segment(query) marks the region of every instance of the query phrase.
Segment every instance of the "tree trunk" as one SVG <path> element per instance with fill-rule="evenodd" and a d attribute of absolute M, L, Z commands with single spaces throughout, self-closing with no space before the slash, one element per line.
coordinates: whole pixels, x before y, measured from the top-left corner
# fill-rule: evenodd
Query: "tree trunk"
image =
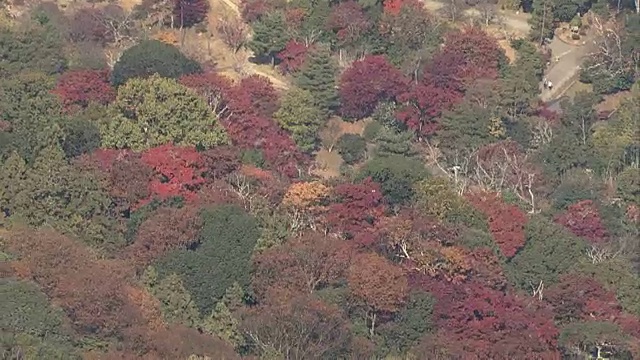
<path fill-rule="evenodd" d="M 375 332 L 376 314 L 374 311 L 371 318 L 371 327 L 369 330 L 371 338 L 372 337 L 374 336 Z"/>

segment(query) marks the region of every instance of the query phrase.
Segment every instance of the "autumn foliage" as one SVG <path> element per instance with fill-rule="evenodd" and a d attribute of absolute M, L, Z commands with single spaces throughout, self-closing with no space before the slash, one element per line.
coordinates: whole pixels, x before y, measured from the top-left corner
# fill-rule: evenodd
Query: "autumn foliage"
<path fill-rule="evenodd" d="M 431 136 L 439 130 L 439 117 L 443 111 L 448 110 L 462 99 L 464 91 L 460 76 L 460 70 L 465 61 L 461 54 L 448 54 L 440 53 L 425 67 L 423 76 L 417 83 L 413 83 L 409 89 L 397 98 L 402 105 L 399 109 L 397 115 L 398 120 L 404 123 L 411 129 L 422 135 Z"/>
<path fill-rule="evenodd" d="M 210 6 L 208 1 L 204 0 L 174 0 L 174 5 L 173 14 L 179 26 L 184 27 L 190 27 L 203 21 L 206 17 Z"/>
<path fill-rule="evenodd" d="M 383 2 L 384 12 L 388 14 L 394 15 L 398 15 L 403 7 L 418 9 L 423 8 L 419 1 L 415 0 L 387 0 Z"/>
<path fill-rule="evenodd" d="M 125 329 L 142 320 L 139 313 L 133 308 L 127 306 L 128 301 L 123 290 L 128 275 L 126 264 L 119 261 L 109 260 L 95 260 L 86 248 L 72 240 L 53 231 L 34 231 L 25 229 L 16 232 L 8 240 L 8 247 L 21 258 L 14 266 L 19 277 L 32 280 L 39 284 L 45 293 L 56 301 L 69 317 L 75 329 L 80 333 L 104 338 L 122 333 Z"/>
<path fill-rule="evenodd" d="M 78 70 L 66 72 L 59 78 L 53 93 L 59 97 L 65 109 L 70 110 L 74 108 L 83 108 L 88 106 L 92 102 L 103 105 L 106 105 L 115 99 L 115 92 L 110 83 L 108 70 Z"/>
<path fill-rule="evenodd" d="M 279 69 L 285 74 L 289 73 L 293 73 L 301 69 L 306 59 L 307 55 L 311 49 L 304 44 L 300 42 L 293 40 L 289 40 L 284 49 L 275 56 L 281 61 L 278 65 Z"/>
<path fill-rule="evenodd" d="M 343 73 L 340 80 L 340 89 L 341 109 L 343 116 L 350 118 L 358 119 L 371 115 L 379 101 L 390 100 L 394 100 L 398 95 L 402 93 L 407 85 L 406 81 L 401 73 L 387 61 L 385 57 L 380 55 L 368 56 L 361 60 L 354 62 L 352 66 Z"/>
<path fill-rule="evenodd" d="M 272 288 L 279 288 L 294 292 L 311 293 L 324 287 L 335 284 L 344 277 L 352 256 L 352 251 L 347 243 L 343 240 L 329 237 L 323 237 L 318 234 L 306 234 L 289 242 L 286 249 L 282 247 L 271 249 L 257 256 L 254 260 L 256 270 L 254 274 L 254 282 L 257 292 L 264 296 Z"/>
<path fill-rule="evenodd" d="M 562 225 L 576 235 L 585 238 L 595 245 L 600 245 L 607 241 L 608 237 L 608 233 L 601 219 L 596 206 L 592 200 L 584 200 L 570 205 L 566 211 L 556 217 L 556 222 Z"/>
<path fill-rule="evenodd" d="M 474 79 L 488 78 L 495 79 L 498 75 L 498 69 L 504 55 L 503 51 L 500 47 L 495 39 L 478 27 L 468 27 L 462 30 L 449 33 L 445 40 L 445 46 L 440 56 L 446 59 L 452 59 L 457 57 L 461 57 L 461 61 L 457 64 L 459 67 L 457 72 L 461 78 Z"/>
<path fill-rule="evenodd" d="M 525 238 L 524 227 L 527 222 L 526 214 L 517 206 L 504 203 L 499 194 L 492 194 L 480 193 L 469 196 L 471 203 L 479 210 L 486 215 L 491 233 L 502 254 L 508 258 L 512 258 L 525 243 Z"/>
<path fill-rule="evenodd" d="M 182 77 L 180 81 L 186 86 L 192 88 L 207 99 L 210 107 L 221 116 L 221 121 L 235 146 L 245 149 L 260 149 L 271 167 L 288 176 L 294 178 L 299 175 L 298 167 L 307 160 L 304 154 L 299 152 L 294 142 L 273 120 L 269 118 L 278 105 L 278 98 L 273 87 L 266 78 L 257 76 L 248 77 L 235 84 L 223 76 L 210 72 Z"/>
<path fill-rule="evenodd" d="M 560 357 L 556 349 L 556 338 L 558 331 L 549 312 L 528 305 L 526 300 L 472 283 L 439 289 L 432 289 L 438 300 L 434 310 L 437 321 L 443 330 L 440 336 L 440 343 L 452 355 L 470 359 L 483 358 L 527 358 L 531 356 L 541 359 L 556 359 Z"/>
<path fill-rule="evenodd" d="M 334 31 L 338 40 L 341 45 L 348 45 L 353 44 L 369 29 L 371 25 L 360 4 L 355 1 L 345 1 L 337 4 L 336 6 L 332 7 L 332 11 L 327 20 L 326 26 L 329 30 Z"/>
<path fill-rule="evenodd" d="M 568 323 L 577 320 L 588 320 L 593 319 L 603 321 L 611 321 L 616 319 L 622 313 L 614 294 L 606 290 L 599 282 L 592 278 L 576 274 L 569 274 L 561 278 L 560 282 L 545 292 L 544 299 L 552 306 L 557 322 L 562 323 Z"/>
<path fill-rule="evenodd" d="M 141 224 L 137 232 L 136 238 L 133 244 L 127 248 L 127 256 L 131 258 L 133 262 L 139 265 L 147 265 L 152 261 L 158 258 L 172 250 L 180 248 L 184 248 L 196 242 L 198 233 L 202 226 L 201 218 L 198 214 L 198 208 L 184 207 L 180 209 L 170 208 L 160 208 L 146 221 Z"/>
<path fill-rule="evenodd" d="M 337 231 L 342 232 L 351 237 L 356 234 L 372 228 L 384 212 L 383 196 L 379 185 L 371 180 L 367 179 L 359 184 L 342 184 L 333 189 L 332 195 L 335 197 L 335 202 L 329 206 L 327 217 L 327 222 Z"/>
<path fill-rule="evenodd" d="M 163 145 L 145 151 L 142 155 L 142 161 L 153 169 L 156 174 L 150 184 L 150 188 L 152 196 L 156 196 L 161 199 L 172 197 L 180 196 L 187 200 L 193 200 L 197 197 L 196 193 L 199 188 L 205 181 L 202 175 L 203 171 L 203 167 L 200 154 L 192 147 L 179 147 L 172 145 Z"/>

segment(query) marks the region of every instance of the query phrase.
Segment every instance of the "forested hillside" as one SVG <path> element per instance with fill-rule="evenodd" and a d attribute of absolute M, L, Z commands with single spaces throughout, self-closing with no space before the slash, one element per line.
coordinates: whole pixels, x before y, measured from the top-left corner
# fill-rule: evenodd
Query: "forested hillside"
<path fill-rule="evenodd" d="M 530 1 L 450 0 L 432 12 L 433 1 L 403 0 L 247 0 L 237 6 L 230 0 L 143 0 L 139 2 L 0 2 L 0 359 L 38 359 L 215 359 L 310 360 L 314 359 L 463 360 L 640 359 L 640 18 L 637 1 L 534 0 Z M 518 26 L 529 29 L 522 37 L 508 31 Z M 218 12 L 222 5 L 238 11 Z"/>

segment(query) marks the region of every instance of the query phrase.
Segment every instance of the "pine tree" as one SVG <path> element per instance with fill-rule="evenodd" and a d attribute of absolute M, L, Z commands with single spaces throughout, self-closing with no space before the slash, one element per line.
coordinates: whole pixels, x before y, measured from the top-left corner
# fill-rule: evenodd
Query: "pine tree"
<path fill-rule="evenodd" d="M 316 103 L 323 111 L 330 112 L 338 106 L 338 95 L 336 87 L 336 79 L 337 67 L 333 60 L 328 46 L 324 45 L 318 47 L 309 54 L 307 59 L 297 78 L 297 84 L 301 89 L 309 91 L 315 99 Z"/>
<path fill-rule="evenodd" d="M 244 340 L 238 328 L 239 324 L 238 320 L 234 317 L 233 313 L 243 305 L 244 291 L 238 283 L 234 281 L 234 284 L 227 289 L 224 296 L 216 305 L 210 316 L 202 321 L 202 329 L 209 334 L 215 335 L 227 341 L 235 347 L 241 346 Z"/>
<path fill-rule="evenodd" d="M 383 127 L 379 131 L 375 140 L 377 146 L 376 151 L 376 155 L 380 156 L 403 155 L 401 156 L 411 157 L 416 155 L 417 153 L 412 144 L 414 134 L 409 131 L 399 131 L 387 127 Z"/>
<path fill-rule="evenodd" d="M 533 9 L 532 14 L 529 20 L 529 24 L 531 25 L 530 36 L 533 40 L 542 43 L 545 38 L 552 38 L 554 33 L 555 26 L 554 21 L 554 15 L 553 3 L 549 0 L 533 0 L 532 7 Z"/>
<path fill-rule="evenodd" d="M 152 294 L 160 300 L 163 316 L 168 323 L 176 322 L 191 327 L 195 326 L 200 323 L 200 316 L 197 308 L 189 293 L 185 288 L 181 279 L 178 275 L 173 274 L 157 282 L 159 283 L 151 289 Z M 149 273 L 150 277 L 153 277 L 153 273 Z"/>
<path fill-rule="evenodd" d="M 283 99 L 280 108 L 274 115 L 274 117 L 281 127 L 291 133 L 293 139 L 301 150 L 308 152 L 312 151 L 316 148 L 318 131 L 322 124 L 325 118 L 322 110 L 315 104 L 316 100 L 310 91 L 299 89 L 291 89 Z"/>
<path fill-rule="evenodd" d="M 284 16 L 281 12 L 271 12 L 253 24 L 253 37 L 247 46 L 254 52 L 255 56 L 270 56 L 273 65 L 275 61 L 275 54 L 281 51 L 285 48 L 287 42 L 290 38 L 288 34 Z"/>

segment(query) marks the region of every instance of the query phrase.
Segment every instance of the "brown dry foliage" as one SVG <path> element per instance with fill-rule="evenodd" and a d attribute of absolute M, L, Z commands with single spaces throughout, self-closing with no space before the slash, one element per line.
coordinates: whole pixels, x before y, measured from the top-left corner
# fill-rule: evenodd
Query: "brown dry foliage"
<path fill-rule="evenodd" d="M 403 304 L 407 294 L 408 286 L 407 280 L 402 269 L 394 265 L 384 258 L 374 253 L 364 253 L 356 256 L 353 260 L 348 272 L 348 281 L 351 292 L 375 312 L 392 313 L 398 311 Z"/>
<path fill-rule="evenodd" d="M 81 244 L 52 230 L 47 229 L 43 230 L 16 229 L 7 239 L 8 250 L 19 257 L 18 263 L 13 267 L 18 275 L 36 282 L 55 304 L 64 310 L 75 329 L 78 333 L 102 337 L 108 337 L 121 334 L 124 329 L 138 323 L 144 323 L 138 309 L 128 301 L 123 288 L 131 273 L 129 265 L 123 261 L 97 259 Z"/>
<path fill-rule="evenodd" d="M 295 293 L 310 293 L 324 286 L 330 285 L 345 277 L 353 253 L 348 243 L 343 240 L 324 236 L 317 233 L 309 233 L 293 240 L 288 243 L 286 249 L 282 247 L 273 248 L 255 257 L 254 262 L 256 269 L 253 282 L 255 291 L 265 299 L 271 299 L 266 295 L 272 288 L 286 289 Z"/>
<path fill-rule="evenodd" d="M 311 207 L 317 206 L 322 200 L 328 198 L 330 190 L 327 186 L 317 181 L 313 181 L 311 182 L 301 182 L 292 184 L 288 189 L 284 196 L 282 204 L 288 207 L 293 207 L 299 210 L 311 210 Z"/>
<path fill-rule="evenodd" d="M 134 243 L 125 250 L 127 258 L 132 259 L 135 264 L 141 266 L 145 266 L 170 251 L 175 249 L 187 247 L 197 241 L 197 236 L 202 226 L 202 222 L 198 213 L 198 209 L 194 207 L 184 207 L 179 209 L 173 208 L 161 208 L 156 211 L 153 216 L 141 224 Z"/>

